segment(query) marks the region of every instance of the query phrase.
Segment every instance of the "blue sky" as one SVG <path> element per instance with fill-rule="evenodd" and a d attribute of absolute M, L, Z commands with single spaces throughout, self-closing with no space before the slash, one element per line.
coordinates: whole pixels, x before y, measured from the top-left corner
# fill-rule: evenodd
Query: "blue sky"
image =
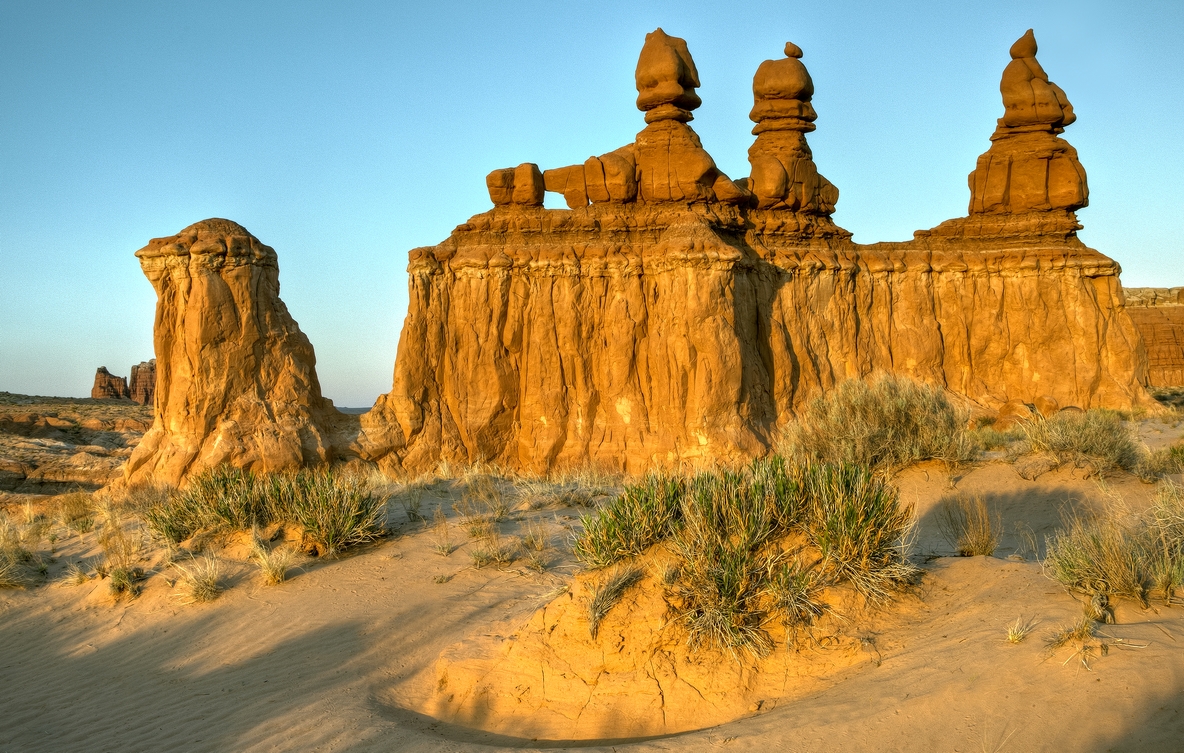
<path fill-rule="evenodd" d="M 630 142 L 645 124 L 634 106 L 633 69 L 645 34 L 658 26 L 687 40 L 700 72 L 702 105 L 692 125 L 721 168 L 733 177 L 747 176 L 752 76 L 761 60 L 779 57 L 787 39 L 800 45 L 815 82 L 819 129 L 809 136 L 819 168 L 842 191 L 835 219 L 860 241 L 901 240 L 967 210 L 967 177 L 1002 112 L 997 85 L 1012 41 L 1034 26 L 1045 71 L 1067 92 L 1080 119 L 1064 135 L 1076 147 L 1089 175 L 1091 206 L 1079 213 L 1083 241 L 1121 262 L 1127 286 L 1184 286 L 1184 255 L 1178 227 L 1184 170 L 1184 3 L 896 2 L 773 3 L 619 2 L 575 3 L 206 2 L 0 3 L 0 391 L 85 396 L 99 364 L 119 374 L 152 355 L 153 292 L 131 254 L 148 241 L 210 216 L 239 221 L 280 254 L 282 297 L 315 346 L 323 391 L 340 405 L 363 406 L 388 389 L 406 302 L 406 251 L 442 241 L 453 227 L 489 207 L 483 176 L 492 169 L 532 161 L 545 168 L 570 164 Z"/>

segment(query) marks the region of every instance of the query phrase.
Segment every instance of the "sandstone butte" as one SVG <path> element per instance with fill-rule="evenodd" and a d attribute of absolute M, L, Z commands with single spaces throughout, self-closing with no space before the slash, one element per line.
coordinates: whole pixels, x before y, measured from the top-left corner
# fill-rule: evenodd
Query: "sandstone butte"
<path fill-rule="evenodd" d="M 91 399 L 126 399 L 130 396 L 127 378 L 112 375 L 104 365 L 97 369 L 91 392 Z"/>
<path fill-rule="evenodd" d="M 126 378 L 113 375 L 104 367 L 99 367 L 96 372 L 95 380 L 91 393 L 91 399 L 129 399 L 142 405 L 153 405 L 155 386 L 155 359 L 132 366 L 130 377 Z"/>
<path fill-rule="evenodd" d="M 1076 210 L 1088 204 L 1086 173 L 1061 132 L 1076 119 L 1070 102 L 1039 65 L 1031 30 L 1014 44 L 1000 84 L 1005 112 L 970 177 L 969 215 L 917 233 L 911 242 L 860 245 L 831 219 L 840 191 L 818 171 L 805 136 L 815 129 L 814 86 L 799 47 L 787 43 L 783 58 L 762 62 L 753 79 L 751 174 L 734 180 L 720 171 L 690 126 L 700 76 L 685 42 L 658 30 L 646 36 L 636 70 L 637 105 L 646 123 L 633 142 L 580 163 L 543 170 L 531 163 L 492 171 L 485 180 L 494 208 L 469 219 L 438 245 L 409 252 L 410 305 L 398 346 L 392 389 L 351 427 L 320 394 L 311 346 L 280 301 L 275 252 L 232 221 L 206 220 L 136 252 L 159 297 L 155 326 L 158 384 L 155 424 L 128 465 L 128 478 L 178 481 L 189 471 L 223 461 L 266 470 L 357 458 L 393 473 L 482 460 L 533 471 L 588 462 L 634 471 L 659 463 L 744 459 L 768 451 L 776 434 L 806 402 L 845 380 L 887 371 L 907 375 L 993 409 L 1016 403 L 1122 408 L 1150 405 L 1146 352 L 1124 303 L 1118 264 L 1078 240 Z M 544 209 L 544 192 L 562 193 L 568 210 Z"/>

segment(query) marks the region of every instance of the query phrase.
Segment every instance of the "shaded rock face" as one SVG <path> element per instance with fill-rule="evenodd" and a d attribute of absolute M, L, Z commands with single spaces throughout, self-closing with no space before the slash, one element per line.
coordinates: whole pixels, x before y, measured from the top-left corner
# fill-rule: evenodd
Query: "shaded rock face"
<path fill-rule="evenodd" d="M 186 228 L 174 236 L 155 239 L 135 253 L 158 298 L 154 327 L 155 371 L 154 422 L 126 466 L 126 480 L 131 483 L 149 480 L 178 483 L 188 474 L 223 462 L 260 471 L 276 471 L 326 463 L 331 455 L 326 425 L 334 413 L 331 404 L 321 397 L 313 349 L 279 297 L 278 264 L 275 252 L 231 220 L 209 219 Z"/>
<path fill-rule="evenodd" d="M 114 376 L 104 367 L 99 367 L 96 372 L 94 383 L 91 392 L 91 399 L 126 399 L 130 396 L 127 378 Z"/>
<path fill-rule="evenodd" d="M 142 405 L 152 405 L 154 401 L 156 374 L 156 362 L 154 358 L 147 362 L 132 366 L 129 379 L 129 393 L 132 400 Z"/>
<path fill-rule="evenodd" d="M 768 450 L 776 433 L 808 401 L 846 379 L 893 371 L 947 388 L 991 408 L 1045 396 L 1062 405 L 1124 407 L 1152 404 L 1144 388 L 1147 367 L 1134 326 L 1123 308 L 1118 264 L 1079 242 L 1073 210 L 1084 201 L 1035 201 L 1008 189 L 1013 200 L 916 234 L 914 242 L 859 245 L 830 219 L 839 192 L 817 172 L 804 135 L 814 128 L 813 85 L 796 45 L 787 45 L 785 59 L 763 63 L 753 81 L 755 134 L 749 178 L 733 182 L 717 170 L 688 125 L 699 78 L 684 42 L 657 31 L 647 37 L 635 79 L 647 125 L 632 144 L 578 165 L 542 171 L 545 189 L 563 193 L 571 211 L 542 209 L 534 179 L 529 200 L 513 200 L 519 175 L 535 175 L 527 166 L 497 171 L 487 181 L 495 208 L 462 224 L 440 245 L 410 252 L 410 306 L 397 352 L 393 388 L 363 417 L 355 451 L 390 470 L 427 468 L 439 461 L 491 461 L 534 470 L 589 461 L 636 471 L 654 464 L 711 458 L 737 461 Z M 1037 128 L 995 139 L 989 159 L 1035 135 L 1048 142 L 1073 118 L 1066 99 L 1057 116 L 1036 100 L 1019 125 L 999 128 Z M 1012 51 L 1023 70 L 1003 77 L 1025 79 L 1031 92 L 1051 87 L 1035 62 L 1035 44 Z"/>
<path fill-rule="evenodd" d="M 1184 386 L 1184 288 L 1128 288 L 1124 289 L 1127 311 L 1142 339 L 1148 360 L 1150 384 L 1155 387 L 1169 387 Z"/>

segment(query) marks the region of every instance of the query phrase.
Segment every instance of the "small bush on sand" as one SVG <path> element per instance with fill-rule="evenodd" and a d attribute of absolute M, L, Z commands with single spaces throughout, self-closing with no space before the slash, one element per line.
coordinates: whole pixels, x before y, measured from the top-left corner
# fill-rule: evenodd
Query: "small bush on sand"
<path fill-rule="evenodd" d="M 288 547 L 279 547 L 271 550 L 264 542 L 256 539 L 252 549 L 252 558 L 258 566 L 261 578 L 266 585 L 277 585 L 285 581 L 287 572 L 290 568 L 295 557 L 294 551 Z"/>
<path fill-rule="evenodd" d="M 1136 475 L 1142 480 L 1149 483 L 1153 482 L 1167 475 L 1180 473 L 1184 472 L 1184 440 L 1169 446 L 1149 453 L 1140 459 L 1135 468 Z"/>
<path fill-rule="evenodd" d="M 181 594 L 184 603 L 188 604 L 209 602 L 217 598 L 223 591 L 220 580 L 221 570 L 219 561 L 212 556 L 208 555 L 200 559 L 194 558 L 186 566 L 179 563 L 172 564 L 178 572 L 182 589 Z"/>
<path fill-rule="evenodd" d="M 1023 642 L 1032 631 L 1034 627 L 1034 623 L 1030 620 L 1025 620 L 1020 616 L 1015 622 L 1008 627 L 1006 635 L 1009 643 L 1016 644 Z"/>
<path fill-rule="evenodd" d="M 1184 488 L 1169 482 L 1162 484 L 1149 514 L 1149 556 L 1152 581 L 1167 603 L 1171 603 L 1175 590 L 1184 584 Z"/>
<path fill-rule="evenodd" d="M 1093 409 L 1084 412 L 1062 411 L 1046 419 L 1038 417 L 1021 425 L 1034 450 L 1053 454 L 1061 462 L 1089 468 L 1097 475 L 1102 476 L 1118 470 L 1133 470 L 1140 461 L 1142 454 L 1132 429 L 1127 426 L 1116 411 Z"/>
<path fill-rule="evenodd" d="M 597 585 L 588 603 L 588 616 L 590 635 L 593 639 L 597 638 L 600 623 L 613 607 L 617 604 L 627 591 L 643 577 L 644 573 L 640 567 L 625 567 L 608 577 Z"/>
<path fill-rule="evenodd" d="M 470 551 L 470 556 L 474 567 L 479 569 L 489 566 L 503 567 L 513 562 L 517 558 L 518 548 L 514 542 L 503 540 L 497 529 L 493 528 L 490 533 L 475 543 Z"/>
<path fill-rule="evenodd" d="M 275 512 L 268 499 L 269 485 L 256 477 L 251 471 L 221 465 L 209 470 L 193 475 L 185 489 L 159 498 L 144 511 L 144 518 L 150 529 L 167 541 L 178 544 L 200 531 L 221 532 L 244 530 L 271 523 Z"/>
<path fill-rule="evenodd" d="M 954 467 L 971 460 L 978 455 L 978 447 L 965 429 L 969 417 L 951 404 L 941 390 L 895 375 L 884 375 L 870 382 L 852 380 L 842 383 L 834 390 L 810 402 L 798 421 L 789 426 L 780 453 L 799 462 L 808 461 L 835 464 L 860 464 L 887 476 L 920 460 L 939 459 Z"/>
<path fill-rule="evenodd" d="M 913 529 L 913 510 L 911 505 L 900 505 L 898 491 L 864 467 L 846 464 L 811 466 L 807 474 L 807 487 L 811 502 L 805 525 L 806 533 L 821 552 L 824 566 L 841 579 L 848 580 L 867 600 L 878 601 L 885 600 L 896 586 L 912 579 L 918 570 L 907 559 L 907 548 Z"/>
<path fill-rule="evenodd" d="M 76 492 L 55 497 L 55 504 L 57 517 L 63 527 L 78 534 L 87 533 L 93 530 L 95 522 L 95 509 L 91 494 Z"/>
<path fill-rule="evenodd" d="M 319 556 L 336 556 L 343 548 L 379 539 L 385 532 L 386 502 L 369 489 L 363 480 L 350 476 L 341 476 L 329 471 L 304 471 L 272 478 L 273 483 L 280 485 L 282 490 L 276 496 L 276 507 L 283 517 L 296 523 L 302 528 L 307 539 L 316 545 Z"/>
<path fill-rule="evenodd" d="M 442 506 L 438 505 L 435 510 L 433 517 L 433 524 L 434 550 L 442 556 L 448 556 L 456 549 L 451 540 L 450 525 Z"/>
<path fill-rule="evenodd" d="M 574 551 L 577 558 L 594 567 L 606 567 L 624 558 L 638 555 L 654 544 L 669 537 L 676 527 L 679 514 L 679 503 L 685 481 L 681 477 L 656 472 L 647 475 L 640 483 L 626 486 L 620 495 L 594 513 L 582 516 L 583 531 L 575 540 Z"/>
<path fill-rule="evenodd" d="M 1090 518 L 1076 517 L 1069 520 L 1067 526 L 1048 539 L 1044 567 L 1047 574 L 1068 588 L 1088 595 L 1127 596 L 1145 602 L 1147 589 L 1146 576 L 1145 547 L 1138 534 L 1125 528 L 1111 515 Z"/>
<path fill-rule="evenodd" d="M 993 554 L 999 543 L 1001 532 L 1001 524 L 997 517 L 993 518 L 990 514 L 985 501 L 981 496 L 970 497 L 960 495 L 942 501 L 938 508 L 938 526 L 943 536 L 961 556 L 988 556 Z"/>
<path fill-rule="evenodd" d="M 738 658 L 743 654 L 758 658 L 767 655 L 773 644 L 762 626 L 764 618 L 762 607 L 769 568 L 768 557 L 760 551 L 774 530 L 772 508 L 766 495 L 754 493 L 742 475 L 725 472 L 720 474 L 702 473 L 692 479 L 681 505 L 683 524 L 674 535 L 673 545 L 681 560 L 679 576 L 667 590 L 673 616 L 687 631 L 689 644 L 693 650 L 707 647 L 725 650 Z"/>
<path fill-rule="evenodd" d="M 103 522 L 99 537 L 99 543 L 104 555 L 100 569 L 108 578 L 108 588 L 112 596 L 118 599 L 124 596 L 135 597 L 139 592 L 139 582 L 144 578 L 144 572 L 140 564 L 141 556 L 143 552 L 143 542 L 139 531 L 129 531 L 125 525 L 117 508 L 109 498 L 100 503 L 99 512 Z"/>

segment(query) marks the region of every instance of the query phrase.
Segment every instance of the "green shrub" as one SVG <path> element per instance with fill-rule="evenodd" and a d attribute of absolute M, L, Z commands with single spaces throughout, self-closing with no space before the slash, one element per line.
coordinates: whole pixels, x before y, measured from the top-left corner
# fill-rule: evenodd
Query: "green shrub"
<path fill-rule="evenodd" d="M 578 559 L 592 567 L 606 567 L 624 558 L 639 555 L 652 545 L 669 537 L 678 524 L 680 499 L 684 490 L 685 481 L 682 477 L 655 472 L 647 475 L 640 483 L 627 485 L 619 496 L 592 514 L 581 516 L 582 531 L 575 541 L 573 551 Z"/>
<path fill-rule="evenodd" d="M 334 556 L 346 547 L 375 540 L 385 533 L 386 501 L 372 492 L 363 481 L 355 477 L 337 475 L 330 471 L 315 471 L 303 470 L 296 473 L 273 477 L 272 482 L 274 497 L 273 507 L 284 519 L 299 525 L 307 538 L 314 542 L 321 556 Z"/>
<path fill-rule="evenodd" d="M 1117 412 L 1103 409 L 1093 409 L 1084 412 L 1062 411 L 1046 419 L 1038 417 L 1021 425 L 1034 450 L 1052 453 L 1061 462 L 1070 462 L 1080 467 L 1089 467 L 1099 476 L 1118 470 L 1132 470 L 1140 461 L 1142 454 L 1132 429 L 1127 426 Z"/>
<path fill-rule="evenodd" d="M 163 495 L 152 502 L 143 513 L 145 521 L 153 532 L 173 543 L 184 541 L 199 531 L 224 532 L 249 529 L 270 524 L 275 516 L 275 511 L 267 498 L 272 485 L 258 478 L 250 471 L 223 465 L 191 476 L 187 487 L 179 492 Z"/>
<path fill-rule="evenodd" d="M 829 609 L 821 600 L 820 593 L 826 582 L 818 570 L 805 567 L 797 558 L 789 562 L 778 562 L 769 578 L 769 592 L 773 599 L 774 609 L 781 614 L 783 623 L 788 630 L 795 630 L 801 626 L 809 627 Z"/>
<path fill-rule="evenodd" d="M 885 599 L 893 587 L 912 578 L 917 569 L 906 558 L 908 539 L 913 529 L 913 506 L 900 504 L 898 491 L 864 467 L 850 464 L 812 466 L 806 471 L 807 492 L 811 501 L 805 524 L 806 533 L 821 552 L 824 565 L 842 579 L 847 580 L 870 601 Z"/>
<path fill-rule="evenodd" d="M 857 464 L 888 475 L 924 459 L 941 459 L 953 467 L 971 460 L 978 455 L 978 447 L 966 429 L 968 416 L 951 404 L 941 390 L 895 375 L 884 375 L 871 382 L 848 380 L 829 393 L 811 401 L 799 419 L 787 429 L 783 453 L 796 460 L 836 464 Z"/>

